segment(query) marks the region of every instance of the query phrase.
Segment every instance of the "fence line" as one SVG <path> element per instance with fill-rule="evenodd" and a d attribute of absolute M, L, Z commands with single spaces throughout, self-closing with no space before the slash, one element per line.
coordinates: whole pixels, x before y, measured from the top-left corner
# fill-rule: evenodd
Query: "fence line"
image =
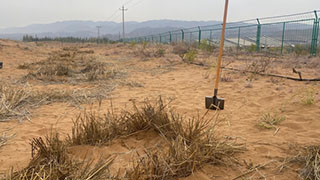
<path fill-rule="evenodd" d="M 320 36 L 319 29 L 320 15 L 319 10 L 314 10 L 316 11 L 279 16 L 260 18 L 242 21 L 227 23 L 225 42 L 225 47 L 227 48 L 240 50 L 244 49 L 257 52 L 264 51 L 273 51 L 271 52 L 282 54 L 294 52 L 299 53 L 304 53 L 308 52 L 311 56 L 315 56 L 320 53 L 318 47 Z M 170 43 L 183 42 L 192 44 L 193 43 L 197 43 L 199 47 L 203 42 L 212 45 L 218 45 L 220 42 L 220 37 L 222 26 L 222 24 L 213 24 L 215 25 L 193 27 L 191 28 L 179 29 L 158 34 L 123 39 L 122 41 L 128 42 L 141 42 L 143 41 L 157 43 Z"/>

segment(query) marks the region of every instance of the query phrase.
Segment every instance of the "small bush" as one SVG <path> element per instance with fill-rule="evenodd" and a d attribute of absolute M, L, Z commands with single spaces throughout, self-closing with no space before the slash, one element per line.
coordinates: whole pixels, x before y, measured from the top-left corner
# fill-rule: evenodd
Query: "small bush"
<path fill-rule="evenodd" d="M 173 46 L 173 51 L 172 51 L 173 53 L 179 55 L 182 59 L 183 57 L 189 50 L 190 49 L 187 44 L 183 43 L 177 43 L 177 44 Z"/>
<path fill-rule="evenodd" d="M 294 46 L 293 49 L 293 50 L 297 56 L 306 55 L 308 55 L 310 51 L 308 46 L 299 44 L 298 44 Z"/>
<path fill-rule="evenodd" d="M 257 48 L 255 44 L 251 44 L 249 48 L 248 49 L 249 52 L 251 53 L 256 52 L 256 48 Z"/>
<path fill-rule="evenodd" d="M 197 56 L 198 52 L 197 50 L 189 50 L 184 56 L 183 58 L 184 62 L 188 63 L 189 64 L 194 62 Z"/>
<path fill-rule="evenodd" d="M 137 41 L 131 41 L 130 44 L 130 48 L 131 48 L 135 47 L 137 43 L 135 42 Z"/>
<path fill-rule="evenodd" d="M 158 49 L 155 53 L 155 57 L 164 57 L 165 55 L 165 49 Z"/>
<path fill-rule="evenodd" d="M 215 45 L 211 44 L 210 43 L 208 40 L 204 39 L 202 39 L 200 43 L 200 49 L 208 52 L 213 52 L 217 47 Z"/>

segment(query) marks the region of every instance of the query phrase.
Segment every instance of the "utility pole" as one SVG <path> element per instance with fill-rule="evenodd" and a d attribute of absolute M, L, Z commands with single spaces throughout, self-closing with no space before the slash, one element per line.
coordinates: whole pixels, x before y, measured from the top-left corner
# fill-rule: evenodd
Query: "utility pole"
<path fill-rule="evenodd" d="M 96 26 L 96 27 L 98 30 L 98 35 L 97 39 L 98 37 L 97 41 L 99 44 L 100 34 L 100 28 L 101 30 L 102 26 Z"/>
<path fill-rule="evenodd" d="M 122 15 L 123 27 L 123 35 L 122 36 L 124 42 L 125 36 L 125 25 L 124 12 L 128 10 L 129 9 L 125 9 L 124 6 L 123 4 L 122 8 L 119 9 L 122 11 Z"/>

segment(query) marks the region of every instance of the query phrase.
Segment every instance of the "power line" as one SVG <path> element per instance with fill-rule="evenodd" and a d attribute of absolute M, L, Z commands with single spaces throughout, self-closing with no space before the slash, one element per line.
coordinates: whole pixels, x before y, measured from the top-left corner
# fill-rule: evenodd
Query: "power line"
<path fill-rule="evenodd" d="M 141 0 L 136 3 L 128 7 L 131 8 L 136 6 L 145 0 Z"/>
<path fill-rule="evenodd" d="M 129 4 L 133 1 L 135 0 L 127 0 L 124 4 L 124 5 L 128 5 Z"/>

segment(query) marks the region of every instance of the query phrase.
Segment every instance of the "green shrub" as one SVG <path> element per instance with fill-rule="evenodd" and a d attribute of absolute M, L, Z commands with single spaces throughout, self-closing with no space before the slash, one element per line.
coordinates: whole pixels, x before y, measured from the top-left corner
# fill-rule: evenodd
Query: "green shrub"
<path fill-rule="evenodd" d="M 200 43 L 200 49 L 208 52 L 213 52 L 214 50 L 215 48 L 216 50 L 216 46 L 211 44 L 210 43 L 208 40 L 204 39 L 202 39 Z"/>
<path fill-rule="evenodd" d="M 164 57 L 165 53 L 165 49 L 159 48 L 161 49 L 158 49 L 155 53 L 155 57 Z"/>
<path fill-rule="evenodd" d="M 300 56 L 301 55 L 308 55 L 309 53 L 309 47 L 305 45 L 298 44 L 294 46 L 293 51 L 294 51 L 296 55 Z"/>
<path fill-rule="evenodd" d="M 198 53 L 197 50 L 190 50 L 184 55 L 183 59 L 186 63 L 190 64 L 190 63 L 194 62 L 194 61 L 196 58 Z"/>
<path fill-rule="evenodd" d="M 132 48 L 136 46 L 137 42 L 136 44 L 136 41 L 131 41 L 130 44 L 131 49 Z"/>
<path fill-rule="evenodd" d="M 251 44 L 251 45 L 248 49 L 249 52 L 251 53 L 255 52 L 257 47 L 256 46 L 255 44 Z"/>

